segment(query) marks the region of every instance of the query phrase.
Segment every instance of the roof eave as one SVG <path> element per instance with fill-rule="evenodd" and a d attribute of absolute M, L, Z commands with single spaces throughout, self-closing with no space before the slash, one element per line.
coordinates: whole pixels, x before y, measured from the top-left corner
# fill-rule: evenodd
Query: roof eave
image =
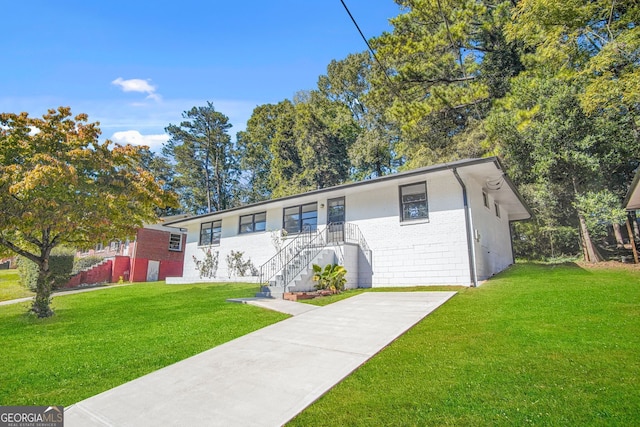
<path fill-rule="evenodd" d="M 214 212 L 191 216 L 187 218 L 182 219 L 165 223 L 166 226 L 194 221 L 216 215 L 223 214 L 244 209 L 249 209 L 265 205 L 284 201 L 297 198 L 303 195 L 313 195 L 370 184 L 401 179 L 404 178 L 427 173 L 434 173 L 457 168 L 462 168 L 487 163 L 494 163 L 497 169 L 504 171 L 502 164 L 497 157 L 493 157 L 470 159 L 465 159 L 451 162 L 428 166 L 404 172 L 397 173 L 374 178 L 367 180 L 350 183 L 314 190 L 304 193 L 272 199 Z M 504 177 L 510 188 L 531 217 L 532 213 L 513 183 L 503 171 Z"/>

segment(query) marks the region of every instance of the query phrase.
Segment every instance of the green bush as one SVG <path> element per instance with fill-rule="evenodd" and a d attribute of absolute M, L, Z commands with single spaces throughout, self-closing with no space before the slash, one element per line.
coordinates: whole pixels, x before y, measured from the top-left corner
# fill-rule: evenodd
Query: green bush
<path fill-rule="evenodd" d="M 344 287 L 346 283 L 346 279 L 345 277 L 347 272 L 345 268 L 337 264 L 328 264 L 323 268 L 316 264 L 313 264 L 312 267 L 314 272 L 313 281 L 318 282 L 314 287 L 318 290 L 329 290 L 334 293 L 338 293 L 344 290 Z"/>
<path fill-rule="evenodd" d="M 89 268 L 93 266 L 102 262 L 105 258 L 98 256 L 86 256 L 88 257 L 75 258 L 72 271 L 72 275 Z"/>
<path fill-rule="evenodd" d="M 65 284 L 69 279 L 71 275 L 74 263 L 75 250 L 66 248 L 54 248 L 49 258 L 49 262 L 50 278 L 52 282 L 52 289 L 56 289 Z M 24 257 L 18 257 L 18 269 L 22 285 L 35 292 L 37 287 L 37 283 L 39 268 L 34 262 Z"/>
<path fill-rule="evenodd" d="M 245 252 L 231 250 L 229 254 L 227 255 L 226 260 L 228 268 L 228 274 L 230 278 L 233 275 L 243 277 L 247 275 L 247 273 L 252 276 L 257 276 L 259 273 L 258 269 L 255 267 L 250 258 L 245 261 L 243 257 Z"/>
<path fill-rule="evenodd" d="M 17 266 L 19 274 L 20 283 L 31 291 L 35 291 L 36 287 L 37 280 L 38 274 L 38 267 L 35 263 L 24 257 L 21 256 L 17 258 Z"/>

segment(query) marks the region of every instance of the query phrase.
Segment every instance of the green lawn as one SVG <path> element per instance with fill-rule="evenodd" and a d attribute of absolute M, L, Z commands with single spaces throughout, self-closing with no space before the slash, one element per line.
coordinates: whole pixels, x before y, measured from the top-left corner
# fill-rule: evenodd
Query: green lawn
<path fill-rule="evenodd" d="M 573 265 L 568 266 L 527 264 L 516 266 L 476 289 L 464 290 L 372 359 L 293 420 L 291 426 L 383 426 L 462 425 L 466 426 L 517 425 L 579 426 L 588 425 L 640 425 L 640 269 L 583 269 Z"/>
<path fill-rule="evenodd" d="M 55 316 L 48 319 L 39 319 L 26 314 L 28 303 L 0 307 L 0 405 L 69 405 L 108 389 L 288 317 L 282 314 L 246 305 L 227 303 L 226 298 L 252 296 L 256 289 L 255 284 L 168 285 L 161 283 L 149 283 L 101 290 L 79 294 L 53 297 Z"/>
<path fill-rule="evenodd" d="M 18 269 L 10 269 L 8 270 L 0 270 L 0 301 L 15 299 L 25 297 L 33 296 L 35 294 L 30 291 L 19 283 Z"/>

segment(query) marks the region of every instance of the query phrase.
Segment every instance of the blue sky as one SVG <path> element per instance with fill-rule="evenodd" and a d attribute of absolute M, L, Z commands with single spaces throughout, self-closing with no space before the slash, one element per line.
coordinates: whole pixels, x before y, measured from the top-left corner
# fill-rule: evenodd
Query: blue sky
<path fill-rule="evenodd" d="M 253 109 L 258 105 L 291 99 L 297 91 L 314 89 L 319 75 L 326 73 L 326 67 L 332 59 L 342 59 L 349 54 L 367 50 L 365 45 L 339 0 L 283 0 L 234 2 L 205 0 L 107 1 L 38 0 L 3 2 L 0 30 L 0 112 L 26 112 L 33 116 L 41 116 L 49 107 L 70 106 L 73 113 L 87 112 L 90 121 L 100 121 L 104 137 L 120 142 L 143 143 L 156 149 L 167 139 L 163 129 L 170 123 L 179 124 L 183 111 L 212 102 L 217 110 L 228 116 L 233 126 L 230 132 L 234 140 L 236 131 L 244 129 Z M 392 29 L 387 20 L 401 12 L 393 0 L 344 0 L 368 39 Z"/>

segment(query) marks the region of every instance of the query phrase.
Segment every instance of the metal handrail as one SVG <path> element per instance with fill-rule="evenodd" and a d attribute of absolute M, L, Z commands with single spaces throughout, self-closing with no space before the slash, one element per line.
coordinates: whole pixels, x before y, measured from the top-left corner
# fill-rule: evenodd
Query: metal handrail
<path fill-rule="evenodd" d="M 357 225 L 349 222 L 341 222 L 339 223 L 332 223 L 327 226 L 327 231 L 328 235 L 327 240 L 329 242 L 340 242 L 356 244 L 359 246 L 365 255 L 369 263 L 371 263 L 371 251 L 362 233 Z"/>
<path fill-rule="evenodd" d="M 275 255 L 260 267 L 260 283 L 266 284 L 280 274 L 279 284 L 285 288 L 290 282 L 294 280 L 301 271 L 308 267 L 312 260 L 330 243 L 351 243 L 358 244 L 370 264 L 372 253 L 358 226 L 347 222 L 327 224 L 324 229 L 317 231 L 305 230 L 297 236 Z"/>
<path fill-rule="evenodd" d="M 301 253 L 317 241 L 318 236 L 322 237 L 325 230 L 319 231 L 307 229 L 299 234 L 277 253 L 260 267 L 260 283 L 267 283 L 272 280 L 275 276 L 282 272 L 285 273 L 284 279 L 287 279 L 286 275 L 288 269 L 284 269 Z"/>

